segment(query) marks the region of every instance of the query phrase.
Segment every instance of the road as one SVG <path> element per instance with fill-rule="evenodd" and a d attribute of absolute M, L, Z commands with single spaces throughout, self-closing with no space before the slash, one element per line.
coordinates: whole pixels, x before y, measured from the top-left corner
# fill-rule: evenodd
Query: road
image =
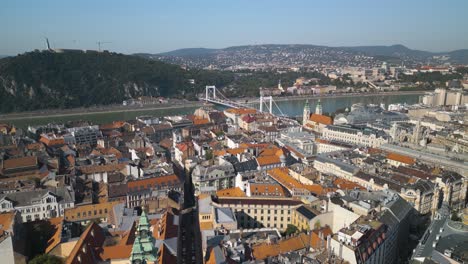
<path fill-rule="evenodd" d="M 184 206 L 180 212 L 179 223 L 178 252 L 177 259 L 177 264 L 194 264 L 203 263 L 202 259 L 201 244 L 201 237 L 198 220 L 198 213 L 196 209 L 196 202 L 194 194 L 194 190 L 190 174 L 185 174 L 184 193 Z"/>
<path fill-rule="evenodd" d="M 94 115 L 97 114 L 114 113 L 127 112 L 160 110 L 171 109 L 178 109 L 194 107 L 199 107 L 205 104 L 204 102 L 196 101 L 188 101 L 184 103 L 174 104 L 169 104 L 151 105 L 140 107 L 136 106 L 132 107 L 126 106 L 127 107 L 121 106 L 105 106 L 97 108 L 81 108 L 61 110 L 49 110 L 29 112 L 16 113 L 0 115 L 0 121 L 17 120 L 35 118 L 67 117 L 72 116 Z"/>

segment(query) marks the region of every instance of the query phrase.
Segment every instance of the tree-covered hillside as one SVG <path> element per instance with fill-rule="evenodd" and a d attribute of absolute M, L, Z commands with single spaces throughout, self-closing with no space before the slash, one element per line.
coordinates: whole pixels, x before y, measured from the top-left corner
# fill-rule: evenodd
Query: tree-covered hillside
<path fill-rule="evenodd" d="M 41 109 L 60 108 L 68 108 L 106 104 L 120 103 L 126 99 L 144 95 L 153 96 L 192 97 L 203 89 L 205 85 L 211 85 L 224 86 L 233 81 L 233 75 L 214 71 L 192 70 L 184 70 L 178 66 L 134 56 L 112 53 L 107 53 L 70 51 L 61 53 L 35 51 L 12 57 L 0 59 L 0 112 L 12 112 Z M 196 79 L 195 86 L 189 83 L 188 79 Z"/>

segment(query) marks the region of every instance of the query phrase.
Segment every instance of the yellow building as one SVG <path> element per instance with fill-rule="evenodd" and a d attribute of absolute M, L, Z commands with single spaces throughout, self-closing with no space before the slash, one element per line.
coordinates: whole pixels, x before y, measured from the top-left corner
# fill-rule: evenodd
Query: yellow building
<path fill-rule="evenodd" d="M 311 222 L 312 219 L 321 213 L 314 209 L 309 206 L 306 206 L 302 205 L 292 210 L 292 224 L 298 228 L 300 230 L 310 231 L 311 230 L 315 228 L 312 226 L 310 226 Z"/>
<path fill-rule="evenodd" d="M 291 222 L 292 213 L 295 209 L 303 204 L 303 202 L 299 200 L 291 198 L 253 197 L 237 197 L 233 198 L 229 197 L 220 197 L 212 203 L 218 207 L 226 207 L 231 208 L 235 212 L 235 216 L 239 227 L 246 228 L 258 228 L 265 227 L 276 228 L 282 231 L 284 231 Z"/>

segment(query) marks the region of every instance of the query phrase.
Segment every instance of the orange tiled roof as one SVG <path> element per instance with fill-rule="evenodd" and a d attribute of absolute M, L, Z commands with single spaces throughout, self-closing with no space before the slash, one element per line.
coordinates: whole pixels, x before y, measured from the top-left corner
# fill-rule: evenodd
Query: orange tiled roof
<path fill-rule="evenodd" d="M 310 121 L 311 121 L 322 124 L 326 125 L 330 125 L 333 124 L 331 117 L 323 115 L 313 113 L 310 117 Z"/>
<path fill-rule="evenodd" d="M 28 150 L 38 150 L 44 147 L 43 146 L 41 143 L 32 143 L 30 144 L 29 144 L 26 146 Z"/>
<path fill-rule="evenodd" d="M 240 148 L 227 149 L 226 152 L 232 155 L 235 155 L 240 154 L 245 152 L 245 148 L 240 147 Z"/>
<path fill-rule="evenodd" d="M 5 160 L 4 160 L 3 164 L 3 168 L 5 169 L 9 169 L 26 167 L 37 166 L 38 162 L 37 161 L 37 157 L 35 156 L 25 156 L 27 157 L 16 158 Z"/>
<path fill-rule="evenodd" d="M 193 124 L 195 125 L 199 125 L 208 124 L 209 122 L 209 120 L 205 118 L 196 118 L 193 120 Z"/>
<path fill-rule="evenodd" d="M 326 239 L 328 235 L 332 235 L 333 232 L 329 226 L 326 226 L 321 228 L 312 230 L 311 235 L 311 239 L 310 244 L 311 248 L 318 249 L 322 248 L 327 246 Z M 320 233 L 322 233 L 322 234 L 323 239 L 320 238 Z"/>
<path fill-rule="evenodd" d="M 219 197 L 246 197 L 246 194 L 238 187 L 234 187 L 236 188 L 223 189 L 216 192 L 216 195 Z"/>
<path fill-rule="evenodd" d="M 105 239 L 102 229 L 96 223 L 92 222 L 80 237 L 76 243 L 70 254 L 67 258 L 65 263 L 69 264 L 92 263 L 95 262 L 93 255 L 93 251 L 95 246 L 101 246 Z M 78 256 L 80 257 L 80 261 L 78 261 Z"/>
<path fill-rule="evenodd" d="M 287 196 L 282 186 L 278 184 L 265 184 L 259 183 L 257 184 L 251 184 L 250 187 L 250 191 L 253 197 L 254 196 L 277 196 L 283 197 Z"/>
<path fill-rule="evenodd" d="M 174 217 L 175 219 L 174 213 L 169 208 L 163 215 L 159 221 L 158 220 L 156 224 L 151 223 L 153 227 L 153 235 L 155 239 L 159 239 L 163 240 L 176 237 L 178 236 L 178 225 L 174 223 Z"/>
<path fill-rule="evenodd" d="M 0 234 L 3 234 L 3 232 L 10 229 L 13 223 L 15 215 L 15 212 L 3 212 L 5 213 L 0 213 Z"/>
<path fill-rule="evenodd" d="M 278 256 L 280 254 L 288 252 L 297 251 L 308 247 L 310 243 L 310 239 L 308 235 L 302 233 L 297 236 L 286 239 L 280 241 L 276 244 L 271 244 L 263 243 L 252 247 L 253 255 L 255 259 L 260 260 L 267 259 L 265 258 Z"/>
<path fill-rule="evenodd" d="M 224 149 L 220 149 L 222 150 L 216 150 L 213 152 L 214 156 L 218 156 L 217 157 L 226 155 L 227 153 L 228 152 Z"/>
<path fill-rule="evenodd" d="M 105 130 L 116 129 L 123 127 L 125 124 L 125 122 L 124 121 L 115 121 L 115 122 L 108 124 L 103 124 L 99 126 L 100 131 L 101 130 Z"/>
<path fill-rule="evenodd" d="M 126 259 L 130 258 L 131 253 L 133 245 L 117 245 L 113 246 L 110 246 L 102 247 L 102 251 L 100 252 L 99 256 L 103 261 L 113 259 Z"/>
<path fill-rule="evenodd" d="M 132 226 L 131 226 L 130 230 L 126 231 L 122 238 L 117 245 L 110 246 L 106 246 L 102 247 L 102 251 L 99 251 L 99 258 L 104 261 L 114 259 L 128 259 L 130 256 L 133 244 L 135 240 L 136 222 L 133 222 Z"/>
<path fill-rule="evenodd" d="M 412 158 L 408 156 L 402 155 L 395 153 L 388 153 L 387 155 L 387 159 L 393 160 L 396 161 L 407 164 L 412 165 L 416 162 L 415 159 Z"/>
<path fill-rule="evenodd" d="M 281 149 L 275 146 L 270 144 L 268 147 L 262 149 L 259 155 L 260 156 L 265 156 L 276 155 L 280 152 L 277 151 L 281 151 Z M 277 156 L 279 157 L 282 153 L 282 152 Z"/>
<path fill-rule="evenodd" d="M 50 237 L 48 241 L 47 244 L 48 245 L 45 251 L 45 253 L 48 253 L 56 247 L 61 241 L 61 237 L 63 221 L 64 218 L 62 217 L 55 217 L 57 218 L 52 218 L 47 221 L 51 224 L 50 225 L 54 227 L 54 233 L 51 238 Z"/>
<path fill-rule="evenodd" d="M 144 188 L 144 189 L 148 188 L 149 184 L 153 189 L 155 185 L 168 185 L 179 184 L 180 182 L 179 178 L 174 174 L 170 174 L 172 175 L 166 175 L 157 177 L 153 177 L 145 179 L 131 181 L 127 182 L 127 185 L 129 189 L 140 188 Z"/>
<path fill-rule="evenodd" d="M 232 108 L 225 110 L 225 111 L 229 113 L 238 115 L 249 114 L 254 114 L 258 111 L 256 109 L 248 108 Z"/>
<path fill-rule="evenodd" d="M 342 178 L 337 178 L 334 182 L 333 181 L 334 185 L 343 190 L 350 190 L 357 189 L 364 190 L 366 189 L 362 186 L 356 183 L 346 180 Z"/>
<path fill-rule="evenodd" d="M 289 175 L 289 171 L 288 168 L 275 168 L 273 169 L 268 171 L 268 175 L 269 175 L 278 182 L 282 185 L 289 189 L 299 189 L 304 188 L 304 184 L 301 183 Z"/>
<path fill-rule="evenodd" d="M 111 148 L 104 148 L 99 150 L 102 154 L 107 155 L 113 155 L 111 154 L 115 155 L 115 157 L 119 159 L 122 158 L 123 155 L 122 154 L 120 151 L 113 147 L 109 147 Z"/>
<path fill-rule="evenodd" d="M 264 166 L 268 165 L 277 164 L 281 163 L 280 158 L 278 156 L 272 155 L 268 155 L 270 156 L 263 156 L 257 157 L 257 161 L 260 166 Z"/>
<path fill-rule="evenodd" d="M 176 145 L 179 150 L 183 152 L 187 150 L 188 149 L 188 145 L 185 143 L 180 143 Z"/>

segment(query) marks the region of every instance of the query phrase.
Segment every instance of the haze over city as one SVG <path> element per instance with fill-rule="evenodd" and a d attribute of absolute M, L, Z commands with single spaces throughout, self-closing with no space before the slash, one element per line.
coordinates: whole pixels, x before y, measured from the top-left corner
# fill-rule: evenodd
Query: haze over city
<path fill-rule="evenodd" d="M 412 1 L 398 0 L 385 2 L 368 0 L 349 1 L 345 0 L 319 1 L 294 0 L 290 1 L 173 1 L 58 1 L 47 0 L 43 1 L 1 1 L 0 6 L 0 34 L 2 41 L 0 48 L 0 55 L 12 55 L 36 49 L 46 49 L 44 37 L 48 37 L 53 48 L 97 49 L 96 41 L 111 42 L 105 45 L 106 49 L 127 54 L 140 52 L 157 53 L 183 48 L 203 47 L 208 48 L 222 48 L 239 45 L 264 44 L 309 44 L 333 46 L 350 46 L 403 44 L 410 48 L 431 51 L 447 51 L 468 48 L 468 35 L 466 30 L 468 2 L 463 0 L 435 1 Z"/>

